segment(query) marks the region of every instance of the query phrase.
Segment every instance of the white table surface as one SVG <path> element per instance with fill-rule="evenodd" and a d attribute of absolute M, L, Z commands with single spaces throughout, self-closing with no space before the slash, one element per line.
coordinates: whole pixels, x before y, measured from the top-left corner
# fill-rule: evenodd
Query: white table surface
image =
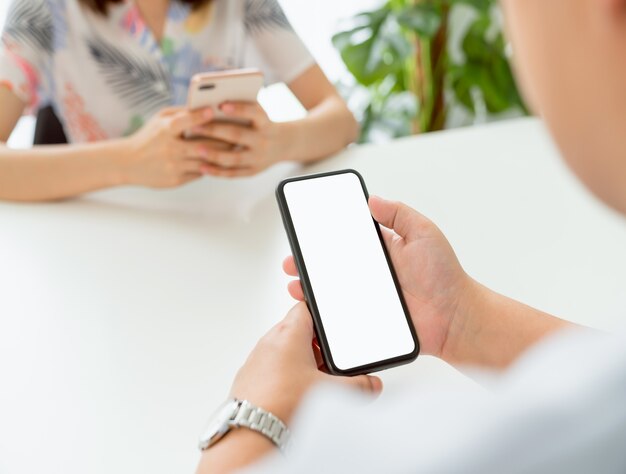
<path fill-rule="evenodd" d="M 288 164 L 253 179 L 235 181 L 205 180 L 178 190 L 159 192 L 141 189 L 116 189 L 65 203 L 32 205 L 0 204 L 0 473 L 192 473 L 197 459 L 196 438 L 210 413 L 226 396 L 232 377 L 259 336 L 291 307 L 280 265 L 289 248 L 272 192 L 279 177 L 304 171 Z M 449 238 L 468 272 L 492 288 L 580 323 L 611 330 L 626 320 L 626 224 L 586 193 L 560 161 L 540 122 L 526 119 L 402 140 L 382 146 L 355 147 L 305 172 L 353 167 L 363 174 L 371 193 L 407 202 L 437 222 Z M 383 373 L 388 396 L 401 388 L 404 380 L 460 386 L 471 382 L 438 360 L 422 356 L 413 364 Z"/>

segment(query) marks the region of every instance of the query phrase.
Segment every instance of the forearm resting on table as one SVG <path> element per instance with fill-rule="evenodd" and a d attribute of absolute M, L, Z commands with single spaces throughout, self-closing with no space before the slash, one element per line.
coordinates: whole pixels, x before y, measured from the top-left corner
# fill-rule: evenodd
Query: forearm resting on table
<path fill-rule="evenodd" d="M 35 147 L 28 150 L 14 150 L 0 143 L 0 199 L 27 202 L 58 200 L 79 195 L 87 192 L 123 184 L 121 160 L 124 160 L 124 149 L 118 139 L 99 143 L 80 145 L 59 145 Z"/>
<path fill-rule="evenodd" d="M 455 321 L 451 324 L 448 336 L 442 352 L 442 358 L 452 364 L 473 365 L 497 369 L 504 369 L 535 343 L 557 331 L 576 325 L 528 306 L 490 290 L 472 280 L 469 301 L 464 303 L 464 314 L 455 316 Z"/>
<path fill-rule="evenodd" d="M 358 124 L 340 97 L 334 95 L 325 99 L 319 104 L 311 109 L 306 118 L 281 124 L 284 128 L 287 139 L 286 151 L 288 160 L 297 161 L 306 163 L 316 161 L 327 157 L 339 151 L 357 139 L 359 130 Z"/>

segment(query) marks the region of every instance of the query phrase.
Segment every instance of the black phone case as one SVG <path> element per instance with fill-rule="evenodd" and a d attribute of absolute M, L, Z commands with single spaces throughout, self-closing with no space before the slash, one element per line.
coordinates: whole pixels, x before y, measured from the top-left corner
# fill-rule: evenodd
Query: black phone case
<path fill-rule="evenodd" d="M 391 272 L 394 283 L 415 344 L 415 349 L 409 354 L 345 370 L 337 368 L 333 360 L 323 326 L 309 278 L 284 193 L 284 186 L 291 182 L 319 178 L 341 174 L 352 173 L 358 177 L 367 203 L 369 196 L 363 178 L 358 172 L 352 169 L 308 175 L 285 179 L 278 184 L 276 191 L 276 197 L 291 248 L 299 274 L 306 302 L 313 319 L 316 336 L 319 343 L 324 361 L 330 373 L 334 375 L 351 376 L 370 373 L 409 363 L 416 359 L 420 351 L 419 341 L 402 293 L 396 274 L 383 239 L 379 224 L 372 217 L 372 222 L 375 227 L 389 267 Z"/>

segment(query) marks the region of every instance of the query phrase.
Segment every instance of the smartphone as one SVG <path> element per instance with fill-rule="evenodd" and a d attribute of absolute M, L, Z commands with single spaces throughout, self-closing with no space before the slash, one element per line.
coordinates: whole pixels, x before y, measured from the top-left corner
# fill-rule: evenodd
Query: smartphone
<path fill-rule="evenodd" d="M 370 213 L 368 205 L 368 194 L 363 178 L 353 169 L 286 179 L 279 184 L 276 191 L 277 200 L 297 267 L 308 307 L 312 315 L 316 334 L 324 361 L 330 373 L 337 375 L 357 375 L 381 370 L 414 361 L 419 352 L 419 342 L 382 237 L 381 229 Z"/>
<path fill-rule="evenodd" d="M 189 109 L 212 107 L 216 115 L 216 120 L 239 123 L 244 125 L 249 123 L 225 115 L 220 111 L 218 106 L 222 103 L 228 101 L 256 102 L 258 94 L 263 85 L 263 74 L 258 69 L 240 69 L 234 70 L 206 73 L 200 73 L 193 76 L 189 87 L 187 105 Z"/>

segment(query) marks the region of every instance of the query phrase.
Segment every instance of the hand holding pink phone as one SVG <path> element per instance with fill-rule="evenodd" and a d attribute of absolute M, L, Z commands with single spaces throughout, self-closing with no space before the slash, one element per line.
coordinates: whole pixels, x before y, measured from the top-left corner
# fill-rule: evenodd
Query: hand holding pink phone
<path fill-rule="evenodd" d="M 224 114 L 219 107 L 223 102 L 249 102 L 256 103 L 258 94 L 263 84 L 263 75 L 258 69 L 241 69 L 230 71 L 203 73 L 193 76 L 189 90 L 187 107 L 193 109 L 212 107 L 215 112 L 215 121 L 233 122 L 242 124 L 246 123 Z"/>

